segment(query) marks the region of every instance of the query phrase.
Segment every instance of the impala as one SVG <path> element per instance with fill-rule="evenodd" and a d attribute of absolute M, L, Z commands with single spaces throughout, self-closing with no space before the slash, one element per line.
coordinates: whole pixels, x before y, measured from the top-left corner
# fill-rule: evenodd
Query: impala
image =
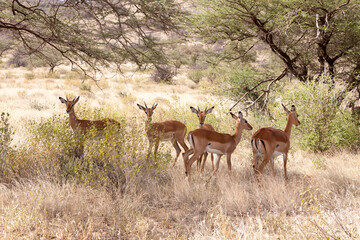
<path fill-rule="evenodd" d="M 215 167 L 212 174 L 207 181 L 208 183 L 212 176 L 218 171 L 220 159 L 222 155 L 226 155 L 227 160 L 228 170 L 231 171 L 231 156 L 241 139 L 241 134 L 244 129 L 251 130 L 252 126 L 243 117 L 242 113 L 239 111 L 237 115 L 230 113 L 232 117 L 236 120 L 236 127 L 234 135 L 219 133 L 214 131 L 210 131 L 205 129 L 199 129 L 192 131 L 189 135 L 190 142 L 191 148 L 183 154 L 185 169 L 185 173 L 190 179 L 190 175 L 191 165 L 199 158 L 202 153 L 207 152 L 216 154 Z M 189 160 L 189 155 L 193 153 L 193 154 Z"/>
<path fill-rule="evenodd" d="M 92 120 L 94 121 L 88 120 L 78 119 L 75 113 L 74 107 L 75 105 L 79 100 L 80 96 L 76 96 L 78 97 L 73 98 L 73 100 L 68 100 L 67 96 L 66 99 L 59 97 L 60 101 L 64 104 L 66 104 L 66 111 L 69 115 L 69 122 L 71 127 L 76 134 L 86 134 L 90 132 L 95 130 L 96 137 L 97 136 L 101 136 L 103 131 L 107 126 L 112 125 L 116 126 L 116 127 L 120 128 L 120 123 L 112 119 L 104 118 L 106 119 L 98 120 Z M 82 155 L 83 147 L 82 145 L 81 147 L 80 154 L 76 154 L 78 155 Z"/>
<path fill-rule="evenodd" d="M 251 143 L 253 152 L 253 166 L 255 173 L 262 173 L 263 170 L 266 164 L 271 160 L 271 168 L 274 175 L 274 158 L 280 155 L 283 155 L 284 167 L 284 176 L 287 180 L 287 172 L 286 168 L 288 153 L 290 146 L 290 136 L 292 125 L 296 126 L 300 125 L 300 121 L 298 119 L 299 115 L 297 114 L 295 106 L 293 104 L 290 111 L 282 104 L 285 111 L 288 115 L 287 123 L 284 131 L 282 130 L 269 127 L 260 129 L 254 133 L 251 139 Z M 259 166 L 257 160 L 262 154 L 262 160 Z"/>
<path fill-rule="evenodd" d="M 152 123 L 152 117 L 153 113 L 157 106 L 155 103 L 150 109 L 147 106 L 145 102 L 145 107 L 138 104 L 139 109 L 144 111 L 147 116 L 147 120 L 145 123 L 145 129 L 149 142 L 149 147 L 147 157 L 147 162 L 150 156 L 151 150 L 153 145 L 155 145 L 154 154 L 154 158 L 156 163 L 156 156 L 158 149 L 160 141 L 171 141 L 176 151 L 176 156 L 173 165 L 174 166 L 177 160 L 177 159 L 181 152 L 181 150 L 178 144 L 179 143 L 186 152 L 188 148 L 184 141 L 187 129 L 185 125 L 178 121 L 172 120 L 161 122 Z"/>
<path fill-rule="evenodd" d="M 199 128 L 201 129 L 205 129 L 211 131 L 215 131 L 215 129 L 209 124 L 204 124 L 205 120 L 207 114 L 211 113 L 214 108 L 214 107 L 209 108 L 208 110 L 206 107 L 204 111 L 201 111 L 199 107 L 196 110 L 194 107 L 190 106 L 191 111 L 197 115 L 199 122 Z M 200 169 L 201 173 L 204 169 L 204 168 L 208 153 L 206 152 L 204 152 L 200 157 L 197 162 L 197 171 L 199 171 Z M 212 169 L 213 171 L 214 169 L 214 163 L 213 158 L 214 160 L 213 153 L 211 153 Z M 204 160 L 202 166 L 201 165 L 202 159 L 204 155 Z M 189 135 L 191 133 L 190 131 Z"/>

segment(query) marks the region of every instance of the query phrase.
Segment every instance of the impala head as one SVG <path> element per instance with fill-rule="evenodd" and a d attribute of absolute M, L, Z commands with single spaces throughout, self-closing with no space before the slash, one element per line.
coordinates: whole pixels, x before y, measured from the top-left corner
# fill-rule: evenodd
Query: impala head
<path fill-rule="evenodd" d="M 291 110 L 289 111 L 282 103 L 282 105 L 284 109 L 288 115 L 288 116 L 290 119 L 291 123 L 295 125 L 296 126 L 300 125 L 300 121 L 298 119 L 299 115 L 297 114 L 296 109 L 294 105 L 291 106 Z"/>
<path fill-rule="evenodd" d="M 66 101 L 64 98 L 60 97 L 59 98 L 62 103 L 66 104 L 66 113 L 70 113 L 71 110 L 74 106 L 79 100 L 80 96 L 77 96 L 76 98 L 75 96 L 73 100 L 68 100 L 67 96 L 66 99 Z"/>
<path fill-rule="evenodd" d="M 191 111 L 196 114 L 197 114 L 198 119 L 199 121 L 199 125 L 202 126 L 204 125 L 205 119 L 207 114 L 211 113 L 214 108 L 214 106 L 208 109 L 206 107 L 204 111 L 201 111 L 199 107 L 198 108 L 198 109 L 193 108 L 195 107 L 190 106 Z"/>
<path fill-rule="evenodd" d="M 151 120 L 151 118 L 153 114 L 153 111 L 156 109 L 157 105 L 158 104 L 152 104 L 154 105 L 150 108 L 149 109 L 144 101 L 144 103 L 145 107 L 139 104 L 136 105 L 140 108 L 139 109 L 144 111 L 147 116 L 147 118 L 150 122 Z"/>
<path fill-rule="evenodd" d="M 238 121 L 240 125 L 239 125 L 241 129 L 252 130 L 252 127 L 244 117 L 243 119 L 243 115 L 241 111 L 240 111 L 238 112 L 236 113 L 238 114 L 235 114 L 231 112 L 230 113 L 232 117 L 233 118 L 237 121 Z"/>

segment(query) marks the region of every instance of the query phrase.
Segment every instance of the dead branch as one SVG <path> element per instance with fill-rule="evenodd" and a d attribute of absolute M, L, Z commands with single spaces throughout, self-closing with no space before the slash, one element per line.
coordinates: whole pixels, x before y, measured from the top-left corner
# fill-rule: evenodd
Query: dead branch
<path fill-rule="evenodd" d="M 263 107 L 261 109 L 263 110 L 265 107 L 268 101 L 268 98 L 271 90 L 271 86 L 275 83 L 280 80 L 287 74 L 288 70 L 286 67 L 283 71 L 277 78 L 273 79 L 267 79 L 259 82 L 245 93 L 241 96 L 239 100 L 229 109 L 229 112 L 242 100 L 249 94 L 251 93 L 262 92 L 259 96 L 258 98 L 253 101 L 249 101 L 251 102 L 244 108 L 247 109 L 248 109 L 255 105 L 259 100 L 265 96 L 265 99 Z M 257 90 L 259 91 L 254 91 L 256 88 L 265 83 L 266 83 L 269 82 L 265 89 Z"/>

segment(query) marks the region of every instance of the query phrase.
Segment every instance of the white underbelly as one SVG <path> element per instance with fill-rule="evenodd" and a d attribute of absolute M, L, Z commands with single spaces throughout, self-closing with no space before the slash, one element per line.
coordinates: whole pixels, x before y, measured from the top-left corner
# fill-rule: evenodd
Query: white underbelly
<path fill-rule="evenodd" d="M 209 146 L 207 146 L 205 150 L 206 152 L 211 153 L 224 155 L 224 153 L 217 149 L 213 149 Z"/>
<path fill-rule="evenodd" d="M 282 152 L 274 151 L 273 156 L 272 154 L 272 158 L 277 158 L 275 157 L 279 156 L 284 154 Z"/>
<path fill-rule="evenodd" d="M 173 137 L 169 137 L 171 138 L 165 138 L 159 140 L 161 141 L 169 141 L 173 140 Z"/>

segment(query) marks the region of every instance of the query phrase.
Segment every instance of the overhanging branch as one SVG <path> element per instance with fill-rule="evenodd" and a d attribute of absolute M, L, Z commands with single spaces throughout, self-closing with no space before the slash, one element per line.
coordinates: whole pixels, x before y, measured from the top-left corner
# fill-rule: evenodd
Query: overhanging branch
<path fill-rule="evenodd" d="M 246 109 L 248 109 L 255 105 L 259 100 L 265 96 L 264 104 L 263 105 L 261 109 L 264 109 L 267 104 L 269 95 L 271 90 L 271 86 L 278 81 L 285 77 L 288 72 L 288 70 L 286 67 L 281 74 L 277 77 L 274 79 L 268 79 L 261 81 L 254 86 L 241 96 L 239 100 L 229 109 L 229 112 L 242 100 L 249 94 L 254 92 L 256 89 L 258 87 L 265 83 L 268 83 L 265 89 L 258 90 L 257 92 L 262 92 L 256 99 L 248 104 L 245 108 Z"/>

